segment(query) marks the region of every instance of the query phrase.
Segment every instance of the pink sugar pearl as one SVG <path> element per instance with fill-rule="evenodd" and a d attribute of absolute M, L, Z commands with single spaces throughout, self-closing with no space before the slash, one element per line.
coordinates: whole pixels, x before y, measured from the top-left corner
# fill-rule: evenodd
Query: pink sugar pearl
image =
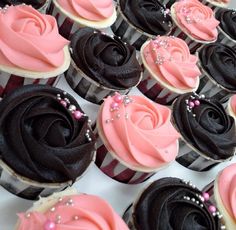
<path fill-rule="evenodd" d="M 53 221 L 47 220 L 44 225 L 44 230 L 55 230 L 56 229 L 56 225 Z"/>

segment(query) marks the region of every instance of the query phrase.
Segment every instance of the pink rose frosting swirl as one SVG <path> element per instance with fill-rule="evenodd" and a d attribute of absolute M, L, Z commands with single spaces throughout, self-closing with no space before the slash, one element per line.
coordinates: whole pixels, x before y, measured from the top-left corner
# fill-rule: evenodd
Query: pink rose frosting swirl
<path fill-rule="evenodd" d="M 147 64 L 154 73 L 163 81 L 169 85 L 174 87 L 178 89 L 193 89 L 197 87 L 199 81 L 199 77 L 201 73 L 196 63 L 197 63 L 198 59 L 195 55 L 191 55 L 189 49 L 187 45 L 183 40 L 178 38 L 172 37 L 162 36 L 164 37 L 158 37 L 154 40 L 152 40 L 145 46 L 144 51 L 144 57 Z"/>
<path fill-rule="evenodd" d="M 98 129 L 100 136 L 104 139 L 105 144 L 109 151 L 115 153 L 118 158 L 119 159 L 130 166 L 152 170 L 163 166 L 175 159 L 178 151 L 178 141 L 179 135 L 170 122 L 171 110 L 166 107 L 153 102 L 142 96 L 122 96 L 117 93 L 113 96 L 108 96 L 102 105 L 98 117 Z"/>
<path fill-rule="evenodd" d="M 230 104 L 231 108 L 235 115 L 236 117 L 236 95 L 235 95 L 231 97 L 230 100 Z"/>
<path fill-rule="evenodd" d="M 220 195 L 222 201 L 228 213 L 234 220 L 236 223 L 236 164 L 232 164 L 224 169 L 219 176 L 218 181 L 218 188 Z"/>
<path fill-rule="evenodd" d="M 51 71 L 61 66 L 64 62 L 64 52 L 63 48 L 70 42 L 59 35 L 57 24 L 55 18 L 49 15 L 45 15 L 40 13 L 32 7 L 24 5 L 19 5 L 17 6 L 10 6 L 6 11 L 2 10 L 0 13 L 0 23 L 1 27 L 0 32 L 0 65 L 19 68 L 32 71 L 43 72 Z"/>
<path fill-rule="evenodd" d="M 214 14 L 211 8 L 207 6 L 206 6 L 197 0 L 184 0 L 177 2 L 171 7 L 174 7 L 176 16 L 176 19 L 181 28 L 184 28 L 189 35 L 196 39 L 203 41 L 212 41 L 216 39 L 218 35 L 217 28 L 219 21 L 215 19 Z"/>
<path fill-rule="evenodd" d="M 75 16 L 76 16 L 92 21 L 100 21 L 110 17 L 113 13 L 114 12 L 114 8 L 112 0 L 62 0 L 56 0 L 61 7 L 68 12 Z"/>
<path fill-rule="evenodd" d="M 58 203 L 45 213 L 41 213 L 36 211 L 31 212 L 27 215 L 23 213 L 19 214 L 20 222 L 19 226 L 17 230 L 80 230 L 128 230 L 127 226 L 120 217 L 116 214 L 112 208 L 107 202 L 96 196 L 92 195 L 87 195 L 84 194 L 80 195 L 66 196 L 58 202 Z"/>

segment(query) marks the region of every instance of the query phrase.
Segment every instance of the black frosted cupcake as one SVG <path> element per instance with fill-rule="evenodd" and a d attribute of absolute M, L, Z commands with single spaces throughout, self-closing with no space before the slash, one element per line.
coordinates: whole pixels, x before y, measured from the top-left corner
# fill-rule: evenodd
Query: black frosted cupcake
<path fill-rule="evenodd" d="M 82 97 L 91 102 L 99 104 L 102 102 L 103 98 L 116 92 L 120 92 L 122 94 L 127 94 L 130 90 L 130 89 L 138 84 L 141 78 L 141 67 L 136 58 L 136 51 L 134 47 L 121 41 L 118 37 L 111 37 L 99 31 L 95 31 L 90 28 L 83 28 L 76 32 L 72 37 L 71 43 L 72 61 L 68 71 L 67 70 L 66 78 L 72 89 Z"/>
<path fill-rule="evenodd" d="M 42 13 L 45 13 L 48 7 L 50 0 L 1 0 L 0 3 L 0 7 L 2 8 L 7 5 L 16 5 L 23 4 L 30 5 Z"/>
<path fill-rule="evenodd" d="M 180 142 L 180 148 L 178 157 L 176 159 L 177 162 L 190 169 L 198 171 L 205 171 L 217 164 L 224 161 L 229 160 L 234 156 L 236 143 L 236 132 L 234 119 L 227 114 L 221 103 L 215 100 L 206 99 L 204 95 L 190 94 L 181 95 L 174 103 L 173 108 L 172 120 L 174 125 L 182 136 L 182 140 Z"/>
<path fill-rule="evenodd" d="M 171 177 L 157 180 L 147 187 L 141 194 L 136 201 L 125 213 L 123 217 L 128 224 L 131 230 L 167 230 L 171 229 L 175 230 L 179 229 L 206 230 L 217 230 L 224 229 L 224 227 L 220 222 L 219 218 L 220 214 L 215 210 L 210 202 L 205 200 L 202 192 L 190 183 L 177 178 L 169 178 Z"/>
<path fill-rule="evenodd" d="M 150 38 L 154 38 L 158 35 L 162 36 L 169 34 L 172 28 L 172 22 L 171 18 L 169 14 L 169 10 L 157 0 L 120 0 L 118 4 L 118 16 L 116 22 L 111 26 L 112 30 L 116 35 L 121 37 L 124 41 L 128 42 L 132 45 L 139 49 L 146 40 Z"/>
<path fill-rule="evenodd" d="M 95 139 L 88 123 L 88 118 L 83 112 L 73 97 L 59 89 L 47 86 L 39 85 L 29 85 L 18 89 L 7 95 L 0 103 L 0 184 L 9 191 L 21 197 L 29 199 L 35 199 L 39 196 L 47 196 L 56 191 L 60 191 L 75 182 L 84 172 L 93 160 L 95 151 Z"/>
<path fill-rule="evenodd" d="M 200 84 L 197 92 L 203 94 L 208 97 L 214 98 L 222 103 L 227 102 L 230 96 L 236 93 L 236 52 L 233 48 L 223 44 L 219 43 L 212 44 L 206 45 L 198 51 L 199 61 L 199 66 L 201 70 L 202 74 L 200 78 Z"/>
<path fill-rule="evenodd" d="M 221 8 L 223 9 L 218 10 L 215 15 L 217 20 L 221 21 L 218 27 L 219 33 L 218 37 L 218 41 L 229 46 L 235 46 L 236 44 L 236 11 L 231 9 L 227 9 Z"/>

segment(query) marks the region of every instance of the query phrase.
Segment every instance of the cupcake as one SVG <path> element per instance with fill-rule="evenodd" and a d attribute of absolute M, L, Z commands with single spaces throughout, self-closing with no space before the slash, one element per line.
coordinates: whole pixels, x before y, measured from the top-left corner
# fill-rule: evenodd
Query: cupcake
<path fill-rule="evenodd" d="M 202 74 L 200 79 L 200 83 L 199 87 L 197 91 L 198 93 L 205 94 L 205 96 L 213 98 L 223 103 L 227 102 L 230 96 L 236 93 L 236 52 L 233 48 L 223 44 L 219 43 L 210 44 L 205 46 L 198 51 L 199 61 L 199 66 L 201 70 Z"/>
<path fill-rule="evenodd" d="M 28 199 L 35 199 L 41 196 L 47 196 L 56 191 L 63 190 L 81 177 L 93 160 L 95 151 L 95 138 L 88 123 L 88 118 L 83 112 L 74 98 L 62 90 L 48 86 L 42 85 L 28 85 L 17 89 L 6 96 L 0 103 L 0 137 L 1 141 L 0 150 L 0 184 L 10 192 L 18 196 Z"/>
<path fill-rule="evenodd" d="M 1 8 L 4 8 L 7 4 L 8 6 L 10 5 L 14 5 L 25 4 L 30 5 L 42 13 L 46 13 L 47 7 L 49 6 L 50 0 L 1 0 L 0 5 Z"/>
<path fill-rule="evenodd" d="M 47 84 L 52 85 L 56 80 L 58 76 L 68 69 L 70 62 L 70 56 L 68 46 L 69 42 L 59 35 L 56 20 L 51 16 L 42 14 L 30 6 L 22 5 L 11 6 L 1 10 L 0 15 L 1 32 L 0 33 L 0 96 L 2 96 L 14 89 L 23 85 L 30 84 Z"/>
<path fill-rule="evenodd" d="M 236 164 L 232 164 L 224 169 L 220 172 L 215 180 L 215 181 L 205 188 L 205 196 L 208 196 L 209 198 L 215 205 L 222 215 L 223 219 L 223 221 L 227 230 L 236 229 L 236 209 L 235 211 L 236 199 L 235 195 L 236 187 Z"/>
<path fill-rule="evenodd" d="M 233 95 L 228 102 L 227 109 L 228 112 L 230 116 L 232 116 L 235 120 L 236 122 L 236 95 Z"/>
<path fill-rule="evenodd" d="M 57 20 L 58 25 L 60 34 L 66 38 L 70 38 L 73 33 L 79 29 L 85 27 L 89 27 L 100 30 L 104 32 L 108 32 L 110 27 L 115 21 L 117 16 L 115 8 L 112 0 L 105 0 L 101 1 L 95 0 L 82 1 L 68 0 L 53 0 L 50 7 L 48 13 L 54 16 Z"/>
<path fill-rule="evenodd" d="M 179 229 L 194 230 L 204 229 L 209 230 L 218 230 L 225 229 L 223 224 L 220 223 L 220 214 L 214 209 L 213 211 L 213 206 L 210 202 L 205 200 L 201 191 L 195 187 L 192 183 L 176 178 L 167 177 L 155 181 L 148 186 L 139 196 L 136 200 L 126 211 L 123 217 L 131 230 L 162 230 L 171 229 L 175 230 Z"/>
<path fill-rule="evenodd" d="M 197 49 L 205 44 L 212 43 L 216 41 L 218 35 L 217 28 L 219 21 L 216 20 L 212 9 L 206 6 L 197 0 L 182 0 L 184 1 L 179 1 L 173 4 L 171 8 L 171 15 L 175 25 L 173 29 L 171 34 L 184 40 L 185 40 L 189 47 L 191 53 L 194 53 Z"/>
<path fill-rule="evenodd" d="M 158 35 L 162 36 L 169 34 L 172 28 L 172 22 L 171 18 L 169 14 L 169 10 L 164 7 L 159 1 L 147 0 L 120 0 L 117 7 L 118 14 L 118 18 L 111 28 L 114 33 L 119 36 L 125 41 L 129 43 L 139 50 L 142 45 L 147 39 L 154 38 Z"/>
<path fill-rule="evenodd" d="M 140 54 L 143 65 L 144 71 L 143 77 L 139 85 L 138 84 L 138 89 L 146 96 L 152 100 L 158 103 L 165 104 L 170 104 L 180 95 L 188 92 L 192 92 L 197 90 L 199 83 L 199 77 L 201 73 L 197 66 L 197 62 L 198 58 L 195 56 L 190 54 L 189 49 L 186 43 L 181 39 L 173 37 L 163 36 L 162 37 L 158 37 L 154 40 L 147 41 L 141 48 Z"/>
<path fill-rule="evenodd" d="M 141 78 L 141 72 L 142 70 L 136 58 L 136 52 L 135 48 L 125 43 L 115 36 L 111 37 L 99 31 L 95 31 L 90 28 L 83 28 L 76 32 L 71 39 L 72 61 L 69 69 L 66 74 L 66 79 L 72 89 L 82 97 L 91 102 L 99 104 L 102 103 L 103 98 L 114 93 L 114 92 L 118 91 L 123 94 L 129 93 L 130 89 L 138 84 Z"/>
<path fill-rule="evenodd" d="M 234 119 L 228 115 L 220 102 L 212 99 L 205 98 L 205 95 L 190 94 L 186 94 L 181 96 L 174 102 L 173 107 L 172 121 L 182 137 L 180 143 L 180 147 L 179 154 L 175 161 L 188 168 L 197 171 L 204 171 L 208 170 L 218 163 L 230 160 L 235 155 L 236 137 L 236 132 Z"/>
<path fill-rule="evenodd" d="M 227 8 L 231 0 L 199 0 L 199 1 L 208 6 L 213 10 L 216 12 L 221 9 L 223 8 Z"/>
<path fill-rule="evenodd" d="M 75 189 L 71 190 L 65 190 L 64 192 L 56 193 L 47 198 L 42 198 L 38 201 L 34 203 L 33 207 L 25 213 L 18 214 L 19 218 L 15 230 L 39 230 L 43 229 L 47 230 L 66 229 L 74 229 L 95 230 L 99 229 L 108 230 L 128 230 L 127 226 L 121 218 L 106 201 L 97 196 L 78 193 Z"/>
<path fill-rule="evenodd" d="M 145 181 L 157 171 L 166 166 L 176 158 L 178 151 L 178 141 L 179 135 L 170 122 L 171 113 L 170 109 L 166 107 L 153 102 L 142 96 L 122 96 L 117 93 L 105 99 L 99 110 L 96 126 L 98 135 L 96 165 L 106 174 L 113 179 L 124 183 L 135 184 Z"/>
<path fill-rule="evenodd" d="M 220 22 L 218 29 L 219 32 L 218 41 L 229 46 L 233 46 L 232 47 L 236 45 L 236 11 L 231 9 L 224 9 L 222 8 L 216 12 L 216 17 Z"/>

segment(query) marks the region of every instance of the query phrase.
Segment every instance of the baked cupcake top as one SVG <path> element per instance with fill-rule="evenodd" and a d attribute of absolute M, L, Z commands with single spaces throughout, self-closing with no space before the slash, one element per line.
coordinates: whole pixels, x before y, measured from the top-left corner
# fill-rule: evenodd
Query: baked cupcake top
<path fill-rule="evenodd" d="M 204 71 L 215 81 L 221 86 L 231 91 L 236 91 L 236 52 L 233 48 L 223 44 L 219 43 L 215 43 L 213 44 L 209 44 L 203 47 L 199 52 L 199 56 L 200 64 Z"/>
<path fill-rule="evenodd" d="M 76 17 L 78 17 L 92 21 L 100 21 L 110 17 L 113 15 L 114 9 L 113 1 L 111 0 L 104 0 L 100 1 L 96 0 L 85 0 L 81 1 L 75 0 L 55 0 L 62 8 L 71 14 Z"/>
<path fill-rule="evenodd" d="M 65 61 L 65 47 L 70 43 L 59 34 L 57 24 L 55 18 L 49 15 L 42 14 L 40 13 L 32 7 L 25 5 L 19 5 L 17 6 L 11 6 L 6 9 L 2 9 L 0 12 L 0 22 L 1 26 L 0 39 L 0 68 L 5 67 L 22 69 L 24 70 L 38 72 L 50 72 L 62 66 Z"/>
<path fill-rule="evenodd" d="M 207 157 L 216 160 L 222 160 L 227 159 L 233 157 L 235 150 L 236 142 L 235 123 L 233 118 L 227 114 L 224 108 L 219 102 L 214 100 L 206 99 L 204 95 L 190 94 L 184 94 L 177 99 L 174 103 L 173 108 L 173 121 L 182 136 L 184 140 L 202 154 Z"/>
<path fill-rule="evenodd" d="M 83 112 L 74 98 L 65 92 L 59 89 L 43 85 L 29 85 L 17 89 L 5 97 L 0 103 L 0 137 L 1 141 L 0 150 L 0 158 L 15 172 L 21 176 L 28 178 L 37 182 L 50 183 L 57 183 L 71 181 L 75 181 L 87 168 L 93 159 L 95 146 L 95 138 L 88 124 L 88 117 L 83 115 Z"/>
<path fill-rule="evenodd" d="M 199 40 L 200 41 L 212 41 L 216 40 L 217 36 L 218 36 L 217 27 L 219 23 L 220 22 L 215 19 L 212 9 L 209 7 L 204 5 L 204 4 L 197 0 L 182 0 L 184 1 L 179 1 L 172 5 L 171 10 L 172 17 L 183 31 L 195 39 Z"/>
<path fill-rule="evenodd" d="M 224 214 L 224 218 L 226 225 L 228 228 L 226 229 L 235 229 L 236 227 L 236 164 L 232 164 L 224 169 L 219 175 L 218 179 L 217 180 L 217 187 L 220 197 L 220 201 L 223 205 L 223 207 L 219 207 L 220 211 L 222 208 L 227 211 Z M 221 204 L 217 204 L 217 206 L 219 205 Z M 217 202 L 217 197 L 216 200 Z"/>
<path fill-rule="evenodd" d="M 110 96 L 106 98 L 101 106 L 98 117 L 97 124 L 99 135 L 109 152 L 130 168 L 133 168 L 137 170 L 152 171 L 165 165 L 174 160 L 178 152 L 178 139 L 179 135 L 171 124 L 170 120 L 171 112 L 169 108 L 158 104 L 151 101 L 142 96 L 122 96 L 117 93 L 113 96 Z"/>
<path fill-rule="evenodd" d="M 130 22 L 130 23 L 138 28 L 143 31 L 152 35 L 165 35 L 169 33 L 171 29 L 172 25 L 172 21 L 170 16 L 169 14 L 169 10 L 164 7 L 159 1 L 153 0 L 120 0 L 120 4 L 121 10 Z"/>
<path fill-rule="evenodd" d="M 144 44 L 141 50 L 142 56 L 145 60 L 146 65 L 150 68 L 151 72 L 155 74 L 156 77 L 168 85 L 179 90 L 194 89 L 198 87 L 200 71 L 197 66 L 197 62 L 198 58 L 194 55 L 191 55 L 188 47 L 186 43 L 181 39 L 173 37 L 163 36 L 158 36 L 155 40 L 151 40 Z"/>
<path fill-rule="evenodd" d="M 220 22 L 219 27 L 231 38 L 235 40 L 236 40 L 236 11 L 234 10 L 228 9 L 224 9 L 222 8 L 216 12 L 216 17 Z"/>
<path fill-rule="evenodd" d="M 43 213 L 36 210 L 31 212 L 23 213 L 19 214 L 20 222 L 16 230 L 34 230 L 39 229 L 52 230 L 61 229 L 59 230 L 74 229 L 80 230 L 84 229 L 95 230 L 101 229 L 106 230 L 128 230 L 128 227 L 108 203 L 102 199 L 97 196 L 82 194 L 77 195 L 72 195 L 60 197 L 55 205 L 49 208 Z"/>
<path fill-rule="evenodd" d="M 101 85 L 110 88 L 119 90 L 123 89 L 127 89 L 134 86 L 139 82 L 141 73 L 141 68 L 136 58 L 136 52 L 135 48 L 121 41 L 118 37 L 114 36 L 114 38 L 104 34 L 99 31 L 95 31 L 90 28 L 82 28 L 73 35 L 71 41 L 72 54 L 72 58 L 79 69 L 90 78 Z"/>
<path fill-rule="evenodd" d="M 214 215 L 215 210 L 210 202 L 205 200 L 202 193 L 195 186 L 188 182 L 186 182 L 176 178 L 163 178 L 154 182 L 145 189 L 134 206 L 133 221 L 137 230 L 154 230 L 177 229 L 188 229 L 197 230 L 201 229 L 208 230 L 221 230 L 221 225 L 218 215 Z"/>
<path fill-rule="evenodd" d="M 0 3 L 0 7 L 3 7 L 7 5 L 14 5 L 25 4 L 33 6 L 35 9 L 39 9 L 40 8 L 45 4 L 47 0 L 1 0 Z"/>

